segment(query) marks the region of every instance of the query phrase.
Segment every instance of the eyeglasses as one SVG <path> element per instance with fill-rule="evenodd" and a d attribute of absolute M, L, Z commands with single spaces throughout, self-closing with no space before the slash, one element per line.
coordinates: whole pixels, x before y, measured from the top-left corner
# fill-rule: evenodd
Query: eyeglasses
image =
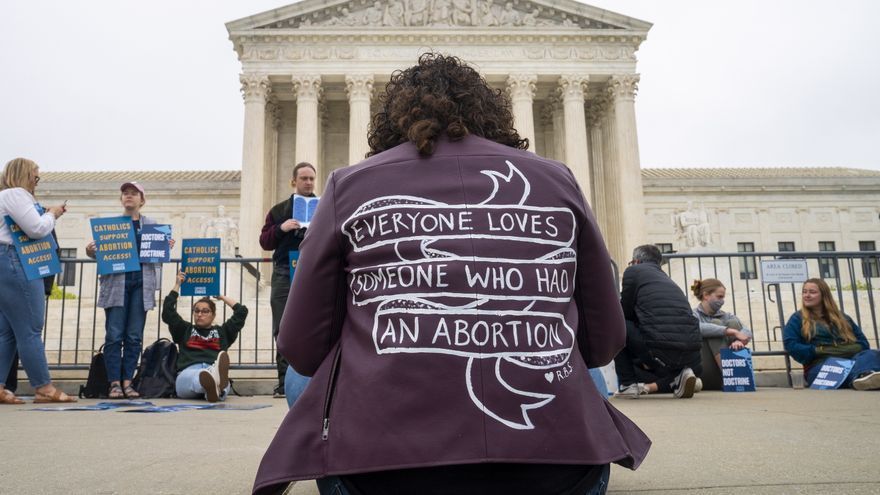
<path fill-rule="evenodd" d="M 195 314 L 210 314 L 213 312 L 209 309 L 194 309 L 193 312 Z"/>
<path fill-rule="evenodd" d="M 40 177 L 39 175 L 38 175 L 34 177 L 34 181 L 35 183 L 39 183 L 41 178 Z"/>

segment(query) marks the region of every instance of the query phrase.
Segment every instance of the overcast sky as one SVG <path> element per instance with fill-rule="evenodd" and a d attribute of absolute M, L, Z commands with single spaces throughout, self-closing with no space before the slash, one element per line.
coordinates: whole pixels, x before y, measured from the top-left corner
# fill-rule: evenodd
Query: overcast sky
<path fill-rule="evenodd" d="M 812 0 L 594 0 L 591 4 L 654 23 L 638 54 L 641 83 L 636 105 L 642 167 L 745 166 L 843 166 L 880 169 L 880 57 L 879 2 L 871 0 L 816 1 Z M 3 0 L 0 6 L 0 161 L 19 156 L 34 158 L 46 170 L 240 169 L 243 107 L 238 84 L 239 65 L 224 26 L 226 22 L 291 3 L 277 0 L 169 0 L 135 1 Z"/>

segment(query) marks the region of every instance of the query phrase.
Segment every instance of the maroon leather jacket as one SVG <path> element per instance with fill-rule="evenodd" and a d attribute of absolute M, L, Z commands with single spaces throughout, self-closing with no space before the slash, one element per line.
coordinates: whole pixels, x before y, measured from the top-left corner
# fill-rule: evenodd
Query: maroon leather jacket
<path fill-rule="evenodd" d="M 609 363 L 625 343 L 625 325 L 608 254 L 592 215 L 570 171 L 560 163 L 470 135 L 457 143 L 442 139 L 432 157 L 421 157 L 410 142 L 333 173 L 304 240 L 277 342 L 281 352 L 298 372 L 314 378 L 285 418 L 260 465 L 253 492 L 273 493 L 282 482 L 392 469 L 489 462 L 586 464 L 617 463 L 635 470 L 651 446 L 645 434 L 600 396 L 586 369 Z"/>

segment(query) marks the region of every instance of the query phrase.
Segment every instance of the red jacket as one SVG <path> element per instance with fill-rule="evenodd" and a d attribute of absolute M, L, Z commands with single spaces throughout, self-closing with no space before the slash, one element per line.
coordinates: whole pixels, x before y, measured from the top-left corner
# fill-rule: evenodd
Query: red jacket
<path fill-rule="evenodd" d="M 606 365 L 625 344 L 625 326 L 609 257 L 595 221 L 570 171 L 563 164 L 470 135 L 457 143 L 442 139 L 432 157 L 421 157 L 410 142 L 333 173 L 305 238 L 277 341 L 279 349 L 297 371 L 314 378 L 284 420 L 262 461 L 254 487 L 255 493 L 269 493 L 275 485 L 293 480 L 393 469 L 487 462 L 583 464 L 617 463 L 635 469 L 646 455 L 651 442 L 635 425 L 600 396 L 585 368 Z"/>

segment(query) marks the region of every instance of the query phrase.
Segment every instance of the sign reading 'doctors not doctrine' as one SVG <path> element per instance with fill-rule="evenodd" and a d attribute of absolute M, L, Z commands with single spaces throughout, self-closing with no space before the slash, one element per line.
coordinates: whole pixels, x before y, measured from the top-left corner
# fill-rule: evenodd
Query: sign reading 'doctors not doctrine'
<path fill-rule="evenodd" d="M 141 230 L 140 257 L 141 261 L 147 263 L 164 263 L 170 261 L 170 240 L 172 236 L 172 230 L 171 225 L 159 224 L 149 224 L 143 226 Z"/>
<path fill-rule="evenodd" d="M 753 369 L 752 357 L 750 351 L 746 348 L 736 351 L 729 349 L 721 349 L 720 352 L 723 392 L 740 392 L 755 391 L 755 383 Z"/>

